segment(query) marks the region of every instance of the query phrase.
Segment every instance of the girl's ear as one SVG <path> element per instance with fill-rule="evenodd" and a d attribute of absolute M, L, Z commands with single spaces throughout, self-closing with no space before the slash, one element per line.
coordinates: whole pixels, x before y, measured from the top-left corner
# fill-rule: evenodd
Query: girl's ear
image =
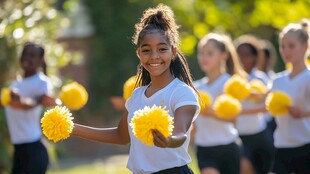
<path fill-rule="evenodd" d="M 177 54 L 177 47 L 172 47 L 172 50 L 173 58 L 175 58 Z"/>
<path fill-rule="evenodd" d="M 221 60 L 226 62 L 228 60 L 229 54 L 226 50 L 225 53 L 224 51 L 221 55 L 223 56 L 221 56 Z"/>
<path fill-rule="evenodd" d="M 138 48 L 136 51 L 137 58 L 138 57 L 140 60 L 140 53 Z"/>

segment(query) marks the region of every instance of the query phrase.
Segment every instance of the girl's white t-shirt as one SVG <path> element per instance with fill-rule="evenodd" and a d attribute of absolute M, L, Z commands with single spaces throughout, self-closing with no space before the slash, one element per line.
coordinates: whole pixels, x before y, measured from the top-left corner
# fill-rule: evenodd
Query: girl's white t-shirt
<path fill-rule="evenodd" d="M 29 143 L 37 141 L 40 139 L 42 134 L 40 122 L 40 117 L 42 113 L 42 107 L 43 106 L 39 105 L 33 108 L 25 110 L 21 109 L 16 109 L 9 106 L 5 106 L 5 113 L 9 131 L 11 142 L 14 144 L 18 144 Z M 30 98 L 36 100 L 41 96 L 45 94 L 50 94 L 52 90 L 51 84 L 47 76 L 40 72 L 30 77 L 24 78 L 20 80 L 14 81 L 9 88 L 17 90 L 21 98 Z"/>
<path fill-rule="evenodd" d="M 267 125 L 266 120 L 266 115 L 269 113 L 263 113 L 262 111 L 262 113 L 246 115 L 239 115 L 237 118 L 236 123 L 236 127 L 239 133 L 239 135 L 250 135 L 258 133 L 262 131 L 266 128 Z M 268 76 L 263 72 L 256 69 L 253 69 L 251 73 L 250 73 L 248 77 L 248 81 L 250 81 L 254 79 L 257 79 L 261 81 L 267 86 L 268 86 L 269 80 Z M 247 100 L 246 100 L 242 102 L 242 108 L 245 109 L 253 109 L 257 108 L 264 107 L 264 101 L 257 103 Z"/>
<path fill-rule="evenodd" d="M 168 111 L 169 109 L 169 114 L 173 117 L 176 110 L 181 107 L 187 105 L 193 105 L 197 106 L 197 110 L 194 119 L 198 116 L 199 110 L 198 98 L 194 90 L 183 82 L 176 78 L 165 87 L 158 91 L 150 97 L 145 97 L 145 92 L 148 86 L 143 86 L 135 89 L 131 97 L 126 101 L 126 107 L 128 111 L 128 127 L 130 138 L 131 143 L 130 148 L 129 158 L 127 166 L 133 173 L 138 174 L 148 174 L 156 172 L 162 170 L 166 169 L 185 165 L 191 162 L 191 159 L 187 151 L 190 139 L 190 128 L 187 133 L 188 138 L 186 140 L 183 145 L 177 148 L 161 148 L 154 146 L 148 146 L 136 138 L 133 134 L 132 129 L 129 125 L 134 115 L 134 112 L 147 106 L 151 107 L 154 105 L 161 106 L 165 106 Z"/>
<path fill-rule="evenodd" d="M 287 115 L 283 115 L 276 117 L 277 128 L 274 133 L 275 145 L 278 148 L 290 148 L 299 147 L 310 143 L 310 116 L 300 119 L 296 119 L 288 114 Z M 290 73 L 279 73 L 279 75 L 275 77 L 271 91 L 280 91 L 284 92 L 289 95 L 292 100 L 292 105 L 300 108 L 309 112 L 310 110 L 310 70 L 306 69 L 291 80 L 289 76 Z"/>
<path fill-rule="evenodd" d="M 201 146 L 211 146 L 226 145 L 236 141 L 238 136 L 238 133 L 233 123 L 206 116 L 199 115 L 195 122 L 196 133 L 195 136 L 195 144 Z M 206 77 L 201 79 L 194 82 L 194 84 L 197 90 L 206 92 L 211 95 L 213 100 L 212 106 L 217 96 L 223 94 L 223 87 L 226 82 L 231 76 L 228 74 L 224 74 L 220 77 L 210 85 L 207 84 L 208 80 Z"/>

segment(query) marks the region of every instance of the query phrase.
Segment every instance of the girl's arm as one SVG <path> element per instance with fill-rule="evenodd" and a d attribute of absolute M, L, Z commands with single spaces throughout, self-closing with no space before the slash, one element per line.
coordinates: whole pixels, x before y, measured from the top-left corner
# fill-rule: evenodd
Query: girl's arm
<path fill-rule="evenodd" d="M 46 94 L 44 95 L 42 95 L 39 100 L 39 104 L 40 104 L 45 107 L 55 107 L 57 105 L 61 105 L 61 101 L 58 99 L 53 98 L 53 97 Z"/>
<path fill-rule="evenodd" d="M 11 92 L 11 100 L 9 104 L 9 106 L 10 106 L 17 109 L 21 109 L 25 110 L 33 108 L 39 104 L 34 100 L 30 98 L 20 98 L 19 93 L 13 90 Z"/>
<path fill-rule="evenodd" d="M 20 98 L 20 96 L 16 93 L 12 92 L 12 100 L 10 104 L 9 104 L 10 106 L 15 108 L 20 109 L 26 110 L 31 109 L 39 105 L 41 105 L 47 107 L 53 107 L 57 105 L 57 100 L 50 96 L 45 94 L 46 95 L 43 95 L 36 100 L 31 98 Z"/>
<path fill-rule="evenodd" d="M 261 107 L 249 109 L 242 109 L 242 110 L 239 115 L 253 115 L 258 113 L 267 112 L 268 112 L 266 108 L 264 107 L 266 106 L 261 106 Z"/>
<path fill-rule="evenodd" d="M 127 118 L 128 112 L 126 112 L 121 119 L 118 125 L 118 127 L 108 128 L 97 128 L 85 126 L 84 125 L 74 124 L 74 129 L 73 127 L 72 135 L 78 136 L 85 139 L 97 141 L 105 143 L 117 144 L 124 145 L 129 144 L 130 140 L 128 129 L 128 125 Z"/>
<path fill-rule="evenodd" d="M 185 141 L 188 138 L 186 133 L 187 133 L 192 123 L 194 115 L 195 115 L 197 108 L 197 106 L 191 105 L 186 105 L 188 106 L 183 106 L 177 109 L 176 109 L 174 117 L 174 127 L 172 135 L 167 138 L 166 138 L 157 130 L 153 130 L 154 141 L 154 145 L 158 146 L 159 147 L 163 147 L 176 148 L 181 146 Z"/>

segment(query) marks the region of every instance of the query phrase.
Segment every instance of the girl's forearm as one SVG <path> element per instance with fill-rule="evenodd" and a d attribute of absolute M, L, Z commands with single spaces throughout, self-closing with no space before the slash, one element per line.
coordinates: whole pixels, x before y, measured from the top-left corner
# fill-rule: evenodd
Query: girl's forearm
<path fill-rule="evenodd" d="M 247 109 L 243 109 L 240 114 L 241 115 L 250 115 L 260 113 L 267 112 L 266 108 L 265 107 L 261 107 L 259 108 Z"/>
<path fill-rule="evenodd" d="M 180 147 L 186 140 L 188 138 L 186 134 L 184 134 L 180 133 L 180 134 L 173 135 L 169 137 L 170 141 L 169 139 L 169 145 L 168 143 L 167 147 L 174 148 Z"/>
<path fill-rule="evenodd" d="M 72 132 L 72 135 L 77 136 L 90 140 L 99 141 L 99 142 L 115 144 L 128 144 L 129 142 L 126 138 L 122 137 L 122 136 L 117 127 L 111 128 L 98 128 L 90 127 L 78 124 L 74 124 L 74 128 Z"/>

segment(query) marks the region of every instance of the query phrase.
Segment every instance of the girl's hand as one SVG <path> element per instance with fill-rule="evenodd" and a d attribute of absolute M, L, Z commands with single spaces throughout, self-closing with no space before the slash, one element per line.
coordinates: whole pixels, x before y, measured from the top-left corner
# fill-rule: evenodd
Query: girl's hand
<path fill-rule="evenodd" d="M 295 106 L 289 106 L 288 109 L 289 113 L 293 118 L 298 119 L 304 118 L 310 116 L 309 114 L 310 114 L 310 113 L 307 113 L 307 112 Z"/>
<path fill-rule="evenodd" d="M 171 139 L 169 138 L 171 137 L 165 138 L 167 137 L 163 137 L 165 136 L 157 130 L 155 128 L 152 132 L 154 140 L 152 141 L 154 141 L 154 145 L 158 147 L 165 148 L 169 146 L 169 143 Z"/>
<path fill-rule="evenodd" d="M 11 107 L 15 108 L 19 108 L 21 104 L 20 97 L 17 91 L 15 90 L 11 90 L 11 100 L 9 104 Z"/>
<path fill-rule="evenodd" d="M 256 102 L 261 102 L 265 100 L 266 96 L 266 94 L 265 93 L 251 92 L 250 96 L 247 98 L 250 100 L 252 100 Z"/>
<path fill-rule="evenodd" d="M 39 99 L 39 103 L 44 106 L 47 107 L 53 107 L 57 105 L 61 105 L 61 101 L 58 99 L 56 99 L 50 96 L 46 95 L 42 95 Z"/>

